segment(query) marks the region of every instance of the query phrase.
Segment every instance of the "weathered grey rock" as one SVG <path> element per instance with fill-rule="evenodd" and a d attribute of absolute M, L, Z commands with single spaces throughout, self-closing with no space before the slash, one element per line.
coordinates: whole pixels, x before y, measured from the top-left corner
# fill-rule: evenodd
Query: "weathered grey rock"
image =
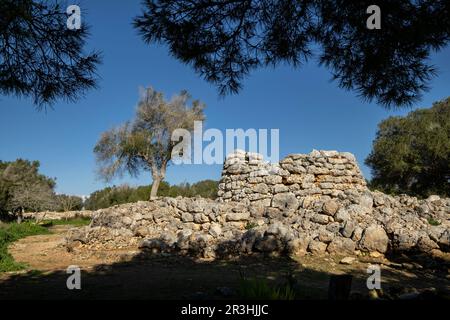
<path fill-rule="evenodd" d="M 222 229 L 220 225 L 216 223 L 212 223 L 209 229 L 209 234 L 212 236 L 216 238 L 219 237 L 222 233 Z"/>
<path fill-rule="evenodd" d="M 349 220 L 345 222 L 344 226 L 341 231 L 342 235 L 347 238 L 351 238 L 355 229 L 357 226 L 355 222 L 350 220 Z"/>
<path fill-rule="evenodd" d="M 369 210 L 370 211 L 373 207 L 373 202 L 374 204 L 373 197 L 369 192 L 368 194 L 367 192 L 360 196 L 359 203 L 359 205 Z"/>
<path fill-rule="evenodd" d="M 375 225 L 371 225 L 365 229 L 360 244 L 361 248 L 370 251 L 377 251 L 381 253 L 385 253 L 388 248 L 389 239 L 385 231 L 381 226 Z"/>
<path fill-rule="evenodd" d="M 342 259 L 341 259 L 339 263 L 341 264 L 348 265 L 352 265 L 356 260 L 356 258 L 354 257 L 346 257 Z"/>
<path fill-rule="evenodd" d="M 353 233 L 352 240 L 356 242 L 360 241 L 362 239 L 363 231 L 364 231 L 361 227 L 357 226 L 354 231 Z"/>
<path fill-rule="evenodd" d="M 270 208 L 266 208 L 265 212 L 265 216 L 271 219 L 277 219 L 281 216 L 282 216 L 281 210 L 277 208 L 269 207 Z"/>
<path fill-rule="evenodd" d="M 193 232 L 191 231 L 193 230 L 186 229 L 182 229 L 177 235 L 177 240 L 176 244 L 179 249 L 184 250 L 188 249 L 189 247 L 190 238 Z"/>
<path fill-rule="evenodd" d="M 252 188 L 252 191 L 258 193 L 263 194 L 267 194 L 269 191 L 269 187 L 266 185 L 268 184 L 260 183 L 256 185 Z"/>
<path fill-rule="evenodd" d="M 255 246 L 256 250 L 263 252 L 269 253 L 271 252 L 282 251 L 284 250 L 284 246 L 280 239 L 279 239 L 273 235 L 268 235 L 261 239 L 257 239 L 255 243 Z"/>
<path fill-rule="evenodd" d="M 289 254 L 296 256 L 304 256 L 307 252 L 310 240 L 308 237 L 300 237 L 292 240 L 288 242 L 286 247 L 288 251 Z"/>
<path fill-rule="evenodd" d="M 227 222 L 228 221 L 244 221 L 249 219 L 250 218 L 250 214 L 247 210 L 246 212 L 231 212 L 226 215 Z"/>
<path fill-rule="evenodd" d="M 408 251 L 413 249 L 416 247 L 419 240 L 419 235 L 417 232 L 406 229 L 399 229 L 394 233 L 393 242 L 395 249 L 401 251 Z"/>
<path fill-rule="evenodd" d="M 257 203 L 252 203 L 252 204 L 249 208 L 250 216 L 253 218 L 259 218 L 263 216 L 265 212 L 265 207 L 263 204 Z"/>
<path fill-rule="evenodd" d="M 312 240 L 309 244 L 308 249 L 312 254 L 324 254 L 327 248 L 327 244 L 323 243 L 319 241 Z"/>
<path fill-rule="evenodd" d="M 329 232 L 335 233 L 339 232 L 341 228 L 341 224 L 338 222 L 333 222 L 331 223 L 326 226 L 326 230 L 331 231 Z"/>
<path fill-rule="evenodd" d="M 441 200 L 439 199 L 441 198 L 437 195 L 430 195 L 426 200 L 428 202 L 432 202 Z"/>
<path fill-rule="evenodd" d="M 320 231 L 319 234 L 319 238 L 318 236 L 319 241 L 323 242 L 324 243 L 328 243 L 332 242 L 335 237 L 336 236 L 332 233 L 327 231 Z"/>
<path fill-rule="evenodd" d="M 298 201 L 296 197 L 293 193 L 281 193 L 275 195 L 272 200 L 272 207 L 277 208 L 281 210 L 295 210 L 297 209 L 299 205 Z"/>
<path fill-rule="evenodd" d="M 448 229 L 446 229 L 441 235 L 438 240 L 439 245 L 445 248 L 446 248 L 450 247 L 450 230 Z"/>
<path fill-rule="evenodd" d="M 418 249 L 424 252 L 431 252 L 431 250 L 435 249 L 439 249 L 439 247 L 437 243 L 430 239 L 428 235 L 422 235 L 424 236 L 420 237 L 417 243 Z"/>
<path fill-rule="evenodd" d="M 151 234 L 151 229 L 147 227 L 142 226 L 140 227 L 139 227 L 135 230 L 134 235 L 138 237 L 145 237 Z"/>
<path fill-rule="evenodd" d="M 343 255 L 349 255 L 354 254 L 356 247 L 356 245 L 351 239 L 339 237 L 335 237 L 332 242 L 328 245 L 327 250 L 330 254 Z"/>
<path fill-rule="evenodd" d="M 289 228 L 281 223 L 280 222 L 276 222 L 270 225 L 269 225 L 266 231 L 266 234 L 269 235 L 275 235 L 279 237 L 280 238 L 284 238 L 288 235 L 289 231 Z"/>
<path fill-rule="evenodd" d="M 198 224 L 208 223 L 210 221 L 208 217 L 203 213 L 199 213 L 201 212 L 194 214 L 194 222 Z"/>
<path fill-rule="evenodd" d="M 357 216 L 361 216 L 369 214 L 373 213 L 372 212 L 372 208 L 366 207 L 360 205 L 354 204 L 347 206 L 346 210 L 350 215 L 351 216 L 355 217 Z"/>
<path fill-rule="evenodd" d="M 340 222 L 345 222 L 350 219 L 350 215 L 348 211 L 346 209 L 342 208 L 338 210 L 335 217 L 335 221 Z"/>
<path fill-rule="evenodd" d="M 274 185 L 281 184 L 282 182 L 282 177 L 277 175 L 269 175 L 264 178 L 265 183 L 266 183 L 270 185 Z"/>
<path fill-rule="evenodd" d="M 280 193 L 289 192 L 289 187 L 285 185 L 281 184 L 278 184 L 273 187 L 273 193 L 275 194 Z"/>
<path fill-rule="evenodd" d="M 252 253 L 255 245 L 256 241 L 263 238 L 264 232 L 263 230 L 251 229 L 253 230 L 248 230 L 242 237 L 240 243 L 240 251 L 243 253 Z"/>
<path fill-rule="evenodd" d="M 143 248 L 152 250 L 155 252 L 160 252 L 164 251 L 167 247 L 166 243 L 163 241 L 159 239 L 145 239 L 140 243 L 139 248 Z"/>
<path fill-rule="evenodd" d="M 333 216 L 335 215 L 339 208 L 339 204 L 334 200 L 327 200 L 323 205 L 323 213 L 328 215 Z"/>
<path fill-rule="evenodd" d="M 193 215 L 187 212 L 183 212 L 185 213 L 182 213 L 182 221 L 185 222 L 193 222 L 194 220 L 194 219 Z"/>
<path fill-rule="evenodd" d="M 327 215 L 320 214 L 316 214 L 312 217 L 311 221 L 316 223 L 324 225 L 328 224 L 329 221 L 330 223 L 329 216 Z"/>

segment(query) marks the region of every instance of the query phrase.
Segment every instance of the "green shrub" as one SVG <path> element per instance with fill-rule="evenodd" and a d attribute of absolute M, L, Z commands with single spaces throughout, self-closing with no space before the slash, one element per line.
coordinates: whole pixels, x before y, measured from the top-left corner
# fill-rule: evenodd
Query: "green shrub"
<path fill-rule="evenodd" d="M 245 227 L 246 230 L 250 230 L 256 228 L 258 225 L 256 223 L 252 222 L 248 222 Z"/>
<path fill-rule="evenodd" d="M 428 223 L 432 226 L 439 226 L 441 223 L 437 220 L 435 220 L 435 219 L 431 217 L 428 219 Z"/>

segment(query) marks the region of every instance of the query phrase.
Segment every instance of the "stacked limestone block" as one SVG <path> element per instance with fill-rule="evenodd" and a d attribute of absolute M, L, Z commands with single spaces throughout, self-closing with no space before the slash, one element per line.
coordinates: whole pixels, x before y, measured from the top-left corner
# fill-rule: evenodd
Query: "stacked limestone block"
<path fill-rule="evenodd" d="M 349 188 L 337 198 L 333 198 L 328 195 L 302 202 L 289 192 L 276 194 L 270 207 L 238 202 L 221 202 L 199 198 L 163 198 L 148 202 L 141 202 L 117 206 L 96 211 L 90 226 L 72 230 L 67 236 L 67 246 L 74 250 L 86 248 L 92 253 L 98 248 L 113 249 L 130 246 L 138 246 L 146 250 L 190 255 L 205 258 L 226 257 L 235 255 L 259 253 L 293 254 L 297 255 L 310 254 L 352 255 L 362 253 L 395 251 L 410 252 L 448 252 L 450 248 L 450 199 L 442 199 L 435 196 L 422 200 L 406 196 L 394 197 L 377 192 L 361 192 Z M 429 224 L 430 218 L 439 224 Z"/>
<path fill-rule="evenodd" d="M 361 173 L 354 156 L 349 153 L 340 153 L 336 151 L 314 151 L 309 154 L 298 154 L 290 155 L 277 164 L 272 164 L 265 162 L 261 155 L 237 151 L 227 157 L 219 186 L 218 196 L 220 201 L 237 201 L 260 204 L 267 207 L 271 206 L 272 200 L 276 194 L 291 193 L 301 201 L 324 196 L 338 197 L 348 190 L 362 191 L 367 190 L 365 180 Z"/>
<path fill-rule="evenodd" d="M 63 220 L 80 218 L 87 219 L 91 219 L 93 216 L 93 211 L 86 210 L 82 210 L 80 211 L 58 212 L 48 212 L 24 213 L 23 216 L 26 219 L 34 219 L 38 221 L 47 220 Z"/>

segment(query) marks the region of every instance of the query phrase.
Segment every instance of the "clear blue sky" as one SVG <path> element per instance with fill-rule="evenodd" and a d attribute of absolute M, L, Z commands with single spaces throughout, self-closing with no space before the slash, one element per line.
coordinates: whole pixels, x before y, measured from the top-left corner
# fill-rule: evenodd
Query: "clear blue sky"
<path fill-rule="evenodd" d="M 378 123 L 389 116 L 406 114 L 410 110 L 388 111 L 375 104 L 368 104 L 357 98 L 355 93 L 341 90 L 330 79 L 330 73 L 313 61 L 299 70 L 294 70 L 286 66 L 255 71 L 244 83 L 244 89 L 237 95 L 220 98 L 215 87 L 205 82 L 189 67 L 170 57 L 165 47 L 156 45 L 146 46 L 131 26 L 132 18 L 140 13 L 140 0 L 124 1 L 82 0 L 83 16 L 92 27 L 89 46 L 104 52 L 104 63 L 99 67 L 100 89 L 92 91 L 83 99 L 74 104 L 56 103 L 53 110 L 37 112 L 30 100 L 11 97 L 0 97 L 0 159 L 6 161 L 22 158 L 41 161 L 41 172 L 57 179 L 57 192 L 81 195 L 86 195 L 107 185 L 95 177 L 95 158 L 92 150 L 101 133 L 132 118 L 137 103 L 139 86 L 153 86 L 156 90 L 165 92 L 168 97 L 184 89 L 207 104 L 205 127 L 224 130 L 228 128 L 280 128 L 280 146 L 281 158 L 290 153 L 308 153 L 313 149 L 326 149 L 352 152 L 356 155 L 365 176 L 370 178 L 370 170 L 362 164 L 370 151 Z M 433 102 L 450 96 L 450 47 L 431 58 L 439 70 L 439 76 L 431 84 L 431 89 L 414 108 L 430 107 Z M 201 165 L 183 166 L 170 166 L 166 180 L 171 183 L 190 182 L 206 179 L 219 179 L 221 167 Z M 127 177 L 115 180 L 112 184 L 128 183 L 132 185 L 149 184 L 151 180 L 149 173 L 144 173 L 137 180 Z"/>

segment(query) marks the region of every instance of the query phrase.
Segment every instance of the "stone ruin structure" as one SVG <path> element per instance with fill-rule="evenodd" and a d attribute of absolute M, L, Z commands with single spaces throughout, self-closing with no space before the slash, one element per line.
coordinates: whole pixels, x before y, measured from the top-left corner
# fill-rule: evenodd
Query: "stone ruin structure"
<path fill-rule="evenodd" d="M 94 212 L 91 226 L 72 230 L 67 237 L 67 245 L 70 249 L 85 248 L 110 248 L 138 246 L 144 250 L 185 254 L 205 258 L 227 257 L 233 255 L 258 253 L 298 255 L 313 254 L 351 255 L 376 252 L 383 254 L 389 251 L 437 253 L 448 252 L 450 247 L 450 199 L 442 199 L 436 195 L 423 200 L 408 196 L 392 196 L 369 190 L 353 155 L 334 151 L 314 151 L 309 154 L 297 154 L 288 156 L 277 164 L 265 163 L 260 155 L 237 151 L 227 157 L 219 186 L 218 198 L 214 200 L 199 198 L 160 198 L 153 201 L 122 205 Z"/>
<path fill-rule="evenodd" d="M 365 180 L 360 171 L 354 156 L 349 153 L 339 153 L 335 151 L 314 151 L 309 154 L 297 154 L 288 156 L 277 164 L 272 164 L 265 162 L 261 155 L 237 151 L 227 157 L 219 186 L 218 196 L 220 201 L 236 201 L 271 207 L 275 195 L 275 201 L 286 198 L 286 192 L 293 199 L 301 200 L 315 198 L 319 198 L 323 196 L 336 198 L 344 194 L 345 190 L 363 191 L 367 190 Z"/>

